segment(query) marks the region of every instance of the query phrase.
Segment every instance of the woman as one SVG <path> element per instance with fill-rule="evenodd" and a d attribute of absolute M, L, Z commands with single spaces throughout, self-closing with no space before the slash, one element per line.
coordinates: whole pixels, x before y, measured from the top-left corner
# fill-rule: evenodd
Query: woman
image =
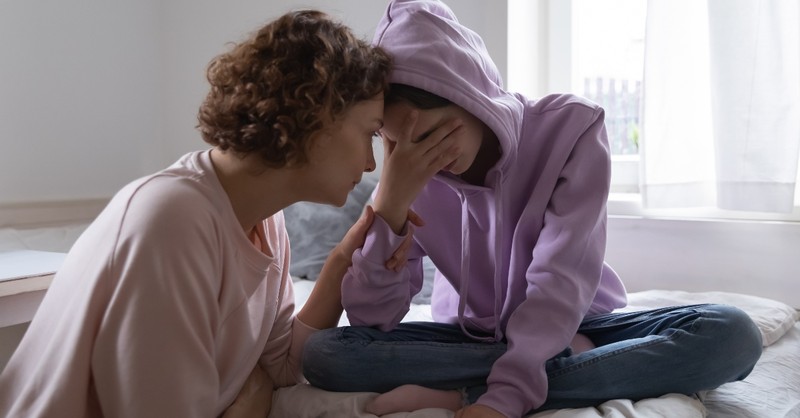
<path fill-rule="evenodd" d="M 211 62 L 207 73 L 211 88 L 199 112 L 199 131 L 212 149 L 188 153 L 167 169 L 135 181 L 123 188 L 77 241 L 59 271 L 28 330 L 0 378 L 0 416 L 139 417 L 267 416 L 273 389 L 302 381 L 299 354 L 307 337 L 316 330 L 336 325 L 341 312 L 340 281 L 373 216 L 370 208 L 330 255 L 306 306 L 295 317 L 291 279 L 289 275 L 290 250 L 281 208 L 302 200 L 341 206 L 364 172 L 375 168 L 371 145 L 374 133 L 382 126 L 383 98 L 391 61 L 382 50 L 355 38 L 349 29 L 317 11 L 300 11 L 283 15 Z"/>

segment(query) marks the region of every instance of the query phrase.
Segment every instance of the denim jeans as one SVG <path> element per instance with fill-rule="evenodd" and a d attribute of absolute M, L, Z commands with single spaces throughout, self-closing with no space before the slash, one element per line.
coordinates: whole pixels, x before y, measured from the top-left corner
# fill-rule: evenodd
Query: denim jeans
<path fill-rule="evenodd" d="M 612 313 L 586 317 L 578 331 L 591 339 L 596 348 L 575 355 L 569 347 L 546 362 L 548 393 L 546 403 L 536 410 L 593 406 L 610 399 L 639 399 L 657 397 L 667 393 L 690 394 L 744 378 L 749 374 L 761 354 L 761 335 L 755 324 L 743 311 L 731 306 L 706 304 L 672 307 L 629 313 Z M 404 384 L 414 384 L 437 389 L 463 390 L 470 404 L 486 391 L 486 379 L 495 360 L 506 351 L 506 342 L 478 342 L 465 336 L 458 325 L 424 322 L 401 323 L 390 333 L 366 327 L 344 327 L 320 331 L 309 337 L 304 352 L 304 374 L 311 384 L 326 390 L 347 392 L 356 391 L 385 392 Z"/>

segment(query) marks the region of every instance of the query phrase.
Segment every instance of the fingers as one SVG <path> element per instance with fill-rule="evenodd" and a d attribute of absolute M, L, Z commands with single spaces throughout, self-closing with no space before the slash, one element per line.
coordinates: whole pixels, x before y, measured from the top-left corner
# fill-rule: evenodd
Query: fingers
<path fill-rule="evenodd" d="M 409 233 L 395 251 L 385 265 L 387 269 L 398 272 L 405 267 L 408 258 L 407 255 L 410 248 L 413 242 L 413 234 Z M 425 225 L 424 221 L 421 216 L 409 208 L 407 220 L 414 225 L 420 227 Z"/>
<path fill-rule="evenodd" d="M 374 219 L 374 210 L 372 206 L 370 205 L 366 205 L 364 212 L 359 220 L 364 222 L 367 226 L 371 225 Z"/>
<path fill-rule="evenodd" d="M 367 205 L 361 216 L 354 225 L 352 229 L 355 236 L 359 237 L 362 245 L 365 238 L 369 228 L 373 222 L 374 214 L 374 209 L 369 205 Z"/>
<path fill-rule="evenodd" d="M 345 234 L 345 235 L 335 249 L 341 256 L 349 260 L 356 249 L 362 247 L 365 241 L 367 233 L 374 220 L 374 210 L 371 205 L 367 205 L 361 216 Z"/>
<path fill-rule="evenodd" d="M 384 161 L 387 160 L 392 153 L 396 145 L 396 142 L 389 139 L 386 135 L 381 135 L 382 139 L 384 148 Z"/>
<path fill-rule="evenodd" d="M 409 248 L 411 247 L 412 241 L 412 234 L 409 233 L 404 239 L 395 251 L 389 260 L 385 263 L 386 268 L 393 271 L 398 272 L 404 268 L 407 262 L 408 257 L 407 257 Z"/>
<path fill-rule="evenodd" d="M 419 116 L 419 111 L 415 109 L 407 114 L 404 121 L 404 128 L 401 137 L 397 139 L 400 141 L 407 142 L 415 142 L 412 136 L 415 127 Z"/>
<path fill-rule="evenodd" d="M 425 225 L 425 223 L 421 216 L 417 214 L 417 213 L 410 209 L 408 211 L 408 220 L 413 224 L 420 227 Z"/>

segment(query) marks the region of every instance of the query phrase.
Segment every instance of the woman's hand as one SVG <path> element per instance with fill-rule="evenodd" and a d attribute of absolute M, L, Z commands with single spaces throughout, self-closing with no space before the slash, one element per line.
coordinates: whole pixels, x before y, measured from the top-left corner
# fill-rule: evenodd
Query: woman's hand
<path fill-rule="evenodd" d="M 415 141 L 412 137 L 418 116 L 418 111 L 414 110 L 409 113 L 404 122 L 404 128 L 397 138 L 384 138 L 384 164 L 381 175 L 380 185 L 375 201 L 375 211 L 382 216 L 393 230 L 397 233 L 401 231 L 411 204 L 427 182 L 438 172 L 443 169 L 458 156 L 458 147 L 452 134 L 464 124 L 461 120 L 455 119 L 445 122 L 429 133 L 423 140 Z"/>
<path fill-rule="evenodd" d="M 255 367 L 243 385 L 239 393 L 234 401 L 223 414 L 221 418 L 248 418 L 261 417 L 265 418 L 269 415 L 274 387 L 273 383 L 266 372 L 265 373 L 257 363 Z"/>
<path fill-rule="evenodd" d="M 387 260 L 385 265 L 387 269 L 399 272 L 406 265 L 408 258 L 408 251 L 410 248 L 413 241 L 413 233 L 409 232 L 399 247 L 395 251 L 389 260 Z M 412 210 L 409 209 L 407 215 L 407 220 L 416 226 L 424 226 L 424 222 L 422 218 Z"/>
<path fill-rule="evenodd" d="M 374 209 L 368 204 L 360 217 L 348 231 L 338 245 L 334 249 L 336 256 L 346 261 L 348 265 L 351 263 L 352 255 L 357 249 L 362 247 L 365 241 L 367 233 L 374 220 Z"/>
<path fill-rule="evenodd" d="M 362 247 L 365 241 L 367 233 L 374 220 L 374 209 L 368 205 L 365 209 L 362 215 L 348 231 L 335 249 L 338 257 L 346 261 L 347 265 L 351 264 L 352 255 L 357 249 Z M 407 254 L 413 240 L 413 233 L 408 233 L 404 240 L 385 264 L 386 268 L 391 270 L 398 271 L 404 267 L 407 261 Z M 424 222 L 421 217 L 409 208 L 407 211 L 407 220 L 416 226 L 423 226 Z"/>
<path fill-rule="evenodd" d="M 456 412 L 454 418 L 506 418 L 505 415 L 489 407 L 482 405 L 477 404 L 473 404 L 465 407 Z"/>
<path fill-rule="evenodd" d="M 323 266 L 317 281 L 306 303 L 296 315 L 301 321 L 312 328 L 321 329 L 329 328 L 337 325 L 343 309 L 341 303 L 341 291 L 342 281 L 348 269 L 352 264 L 352 255 L 359 248 L 363 247 L 367 233 L 374 220 L 375 212 L 371 206 L 367 206 L 363 214 L 348 231 L 340 242 L 331 252 Z M 407 261 L 407 253 L 411 245 L 412 233 L 408 233 L 404 240 L 385 264 L 387 269 L 398 271 L 404 267 Z M 413 224 L 419 226 L 423 225 L 422 219 L 412 211 L 408 209 L 407 218 Z"/>

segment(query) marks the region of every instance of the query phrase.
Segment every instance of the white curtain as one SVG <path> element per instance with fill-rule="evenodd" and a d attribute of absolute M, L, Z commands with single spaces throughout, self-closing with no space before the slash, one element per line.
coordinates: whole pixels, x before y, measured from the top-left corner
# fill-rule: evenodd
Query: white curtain
<path fill-rule="evenodd" d="M 793 211 L 800 153 L 800 9 L 798 0 L 649 0 L 646 25 L 641 154 L 641 188 L 644 206 L 648 208 L 711 207 L 733 210 L 772 212 L 789 212 Z"/>

